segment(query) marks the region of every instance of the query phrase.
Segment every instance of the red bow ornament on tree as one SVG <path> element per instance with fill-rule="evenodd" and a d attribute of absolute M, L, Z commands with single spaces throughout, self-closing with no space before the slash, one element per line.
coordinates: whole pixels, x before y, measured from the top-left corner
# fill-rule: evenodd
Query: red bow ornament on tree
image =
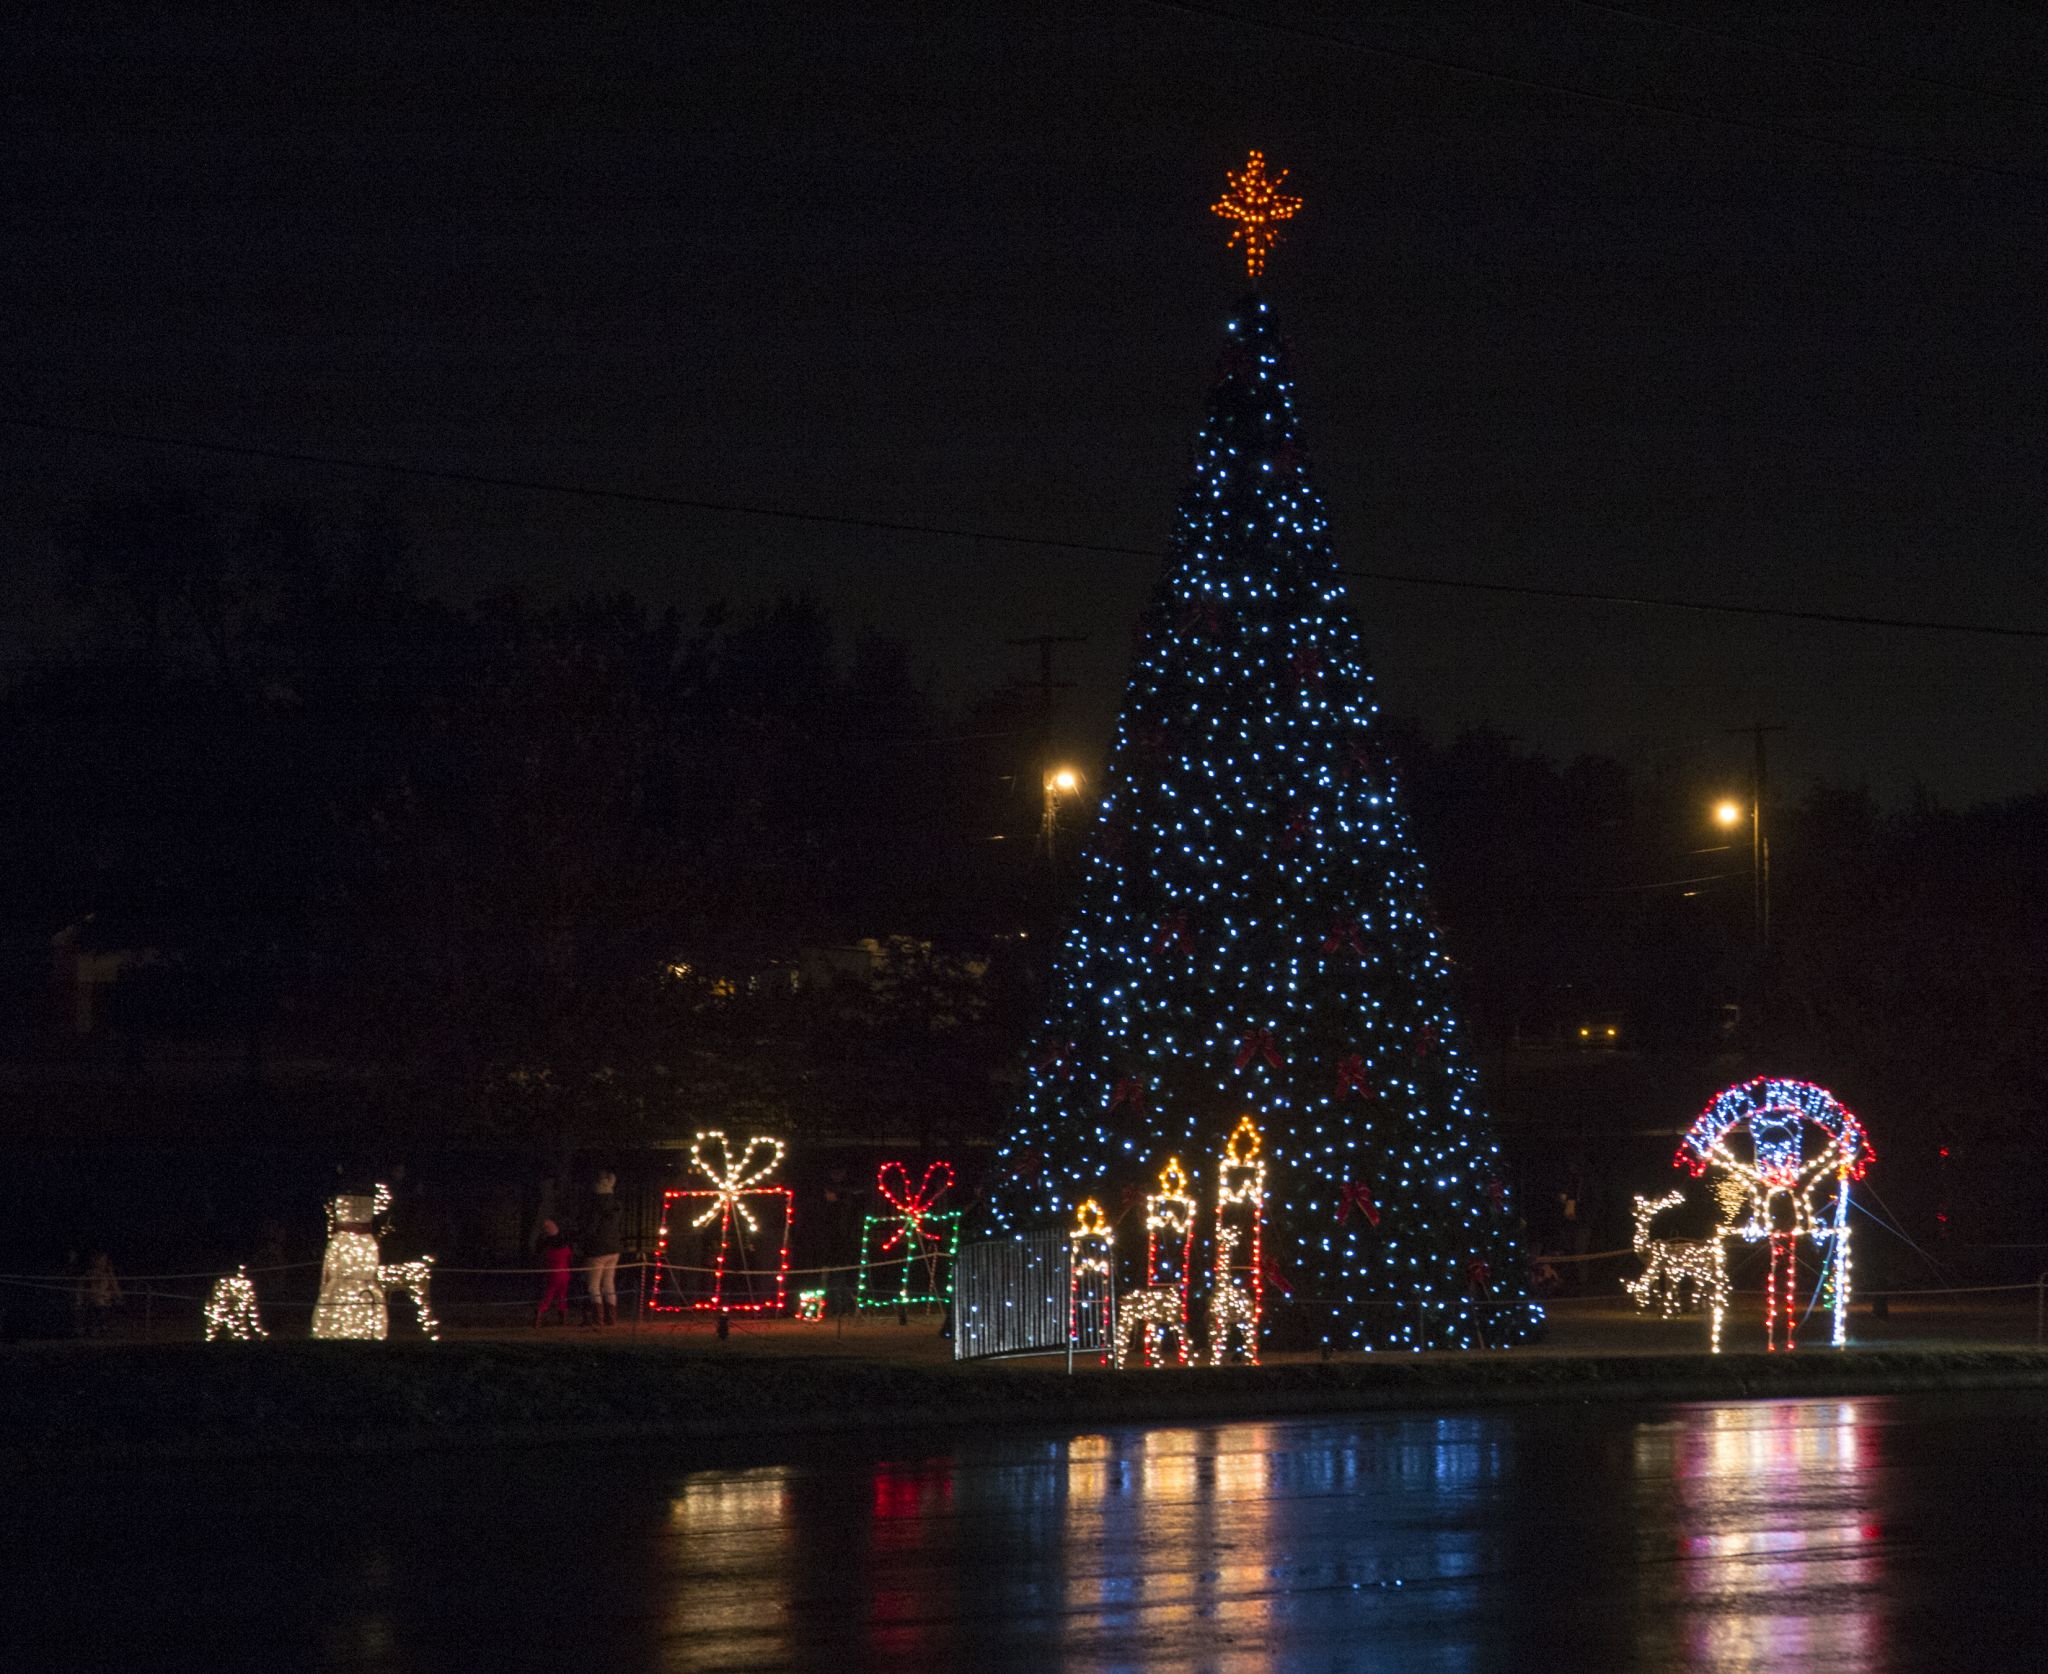
<path fill-rule="evenodd" d="M 1142 1113 L 1144 1108 L 1144 1086 L 1136 1077 L 1120 1077 L 1114 1082 L 1107 1109 L 1112 1114 L 1126 1105 L 1135 1113 Z"/>
<path fill-rule="evenodd" d="M 938 1236 L 926 1227 L 925 1218 L 933 1209 L 938 1198 L 954 1185 L 954 1171 L 949 1163 L 937 1160 L 928 1166 L 920 1184 L 913 1190 L 907 1172 L 901 1163 L 892 1161 L 882 1165 L 877 1174 L 877 1191 L 892 1205 L 902 1220 L 883 1243 L 884 1251 L 904 1243 L 907 1253 L 920 1253 L 924 1241 L 937 1241 Z"/>
<path fill-rule="evenodd" d="M 1337 1075 L 1335 1097 L 1340 1099 L 1354 1090 L 1362 1097 L 1371 1099 L 1372 1092 L 1366 1076 L 1366 1067 L 1362 1054 L 1352 1053 L 1339 1058 L 1336 1067 Z"/>
<path fill-rule="evenodd" d="M 1070 1043 L 1054 1040 L 1046 1043 L 1035 1067 L 1042 1074 L 1050 1075 L 1055 1074 L 1066 1075 L 1070 1070 L 1070 1058 L 1072 1049 Z"/>
<path fill-rule="evenodd" d="M 1426 1058 L 1433 1052 L 1438 1043 L 1439 1033 L 1437 1025 L 1429 1024 L 1418 1031 L 1414 1051 L 1417 1058 Z"/>
<path fill-rule="evenodd" d="M 1319 653 L 1312 649 L 1305 648 L 1294 653 L 1290 660 L 1290 670 L 1293 681 L 1297 689 L 1305 689 L 1319 685 L 1322 677 L 1322 661 Z"/>
<path fill-rule="evenodd" d="M 1190 603 L 1181 618 L 1180 631 L 1184 634 L 1191 634 L 1201 630 L 1214 635 L 1222 630 L 1223 623 L 1222 612 L 1214 600 L 1198 599 Z"/>
<path fill-rule="evenodd" d="M 1193 953 L 1195 946 L 1185 910 L 1176 910 L 1163 919 L 1152 938 L 1155 951 Z"/>
<path fill-rule="evenodd" d="M 1292 1295 L 1292 1288 L 1278 1264 L 1271 1254 L 1267 1253 L 1264 1257 L 1260 1277 L 1262 1286 L 1269 1290 L 1275 1290 L 1284 1295 Z"/>
<path fill-rule="evenodd" d="M 1366 956 L 1367 951 L 1361 924 L 1356 918 L 1336 920 L 1323 940 L 1322 950 L 1326 955 L 1337 953 L 1348 945 L 1355 954 L 1362 958 Z"/>
<path fill-rule="evenodd" d="M 1270 1028 L 1258 1027 L 1248 1032 L 1242 1041 L 1235 1058 L 1235 1067 L 1241 1070 L 1251 1065 L 1255 1059 L 1263 1058 L 1267 1065 L 1276 1070 L 1282 1067 L 1283 1061 L 1278 1051 L 1274 1033 Z"/>
<path fill-rule="evenodd" d="M 1369 1226 L 1376 1228 L 1380 1223 L 1381 1215 L 1370 1188 L 1361 1182 L 1347 1182 L 1340 1190 L 1338 1219 L 1341 1224 L 1347 1221 L 1355 1208 Z"/>

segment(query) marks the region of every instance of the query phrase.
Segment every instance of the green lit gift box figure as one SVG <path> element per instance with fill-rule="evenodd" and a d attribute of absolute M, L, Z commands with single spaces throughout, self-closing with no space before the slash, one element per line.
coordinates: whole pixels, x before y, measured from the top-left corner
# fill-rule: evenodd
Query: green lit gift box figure
<path fill-rule="evenodd" d="M 959 1242 L 961 1210 L 938 1210 L 935 1206 L 956 1181 L 952 1165 L 943 1161 L 932 1162 L 915 1188 L 903 1163 L 890 1161 L 878 1169 L 876 1190 L 891 1212 L 866 1217 L 863 1229 L 856 1302 L 862 1309 L 950 1303 L 953 1289 L 953 1266 Z"/>

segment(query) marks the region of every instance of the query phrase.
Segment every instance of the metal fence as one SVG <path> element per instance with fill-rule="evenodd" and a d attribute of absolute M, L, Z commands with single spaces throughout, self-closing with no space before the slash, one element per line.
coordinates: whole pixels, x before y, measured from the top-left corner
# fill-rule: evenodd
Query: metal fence
<path fill-rule="evenodd" d="M 1056 1228 L 962 1245 L 955 1266 L 954 1344 L 957 1361 L 1038 1353 L 1107 1353 L 1114 1302 L 1107 1293 L 1075 1311 L 1071 1306 L 1071 1244 L 1065 1232 Z"/>

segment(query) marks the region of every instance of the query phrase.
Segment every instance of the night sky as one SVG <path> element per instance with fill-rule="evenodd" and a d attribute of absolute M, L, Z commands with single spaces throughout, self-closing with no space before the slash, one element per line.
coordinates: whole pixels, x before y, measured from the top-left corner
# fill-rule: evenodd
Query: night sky
<path fill-rule="evenodd" d="M 1165 539 L 1241 270 L 1207 206 L 1254 145 L 1307 201 L 1266 283 L 1294 344 L 1304 417 L 1342 561 L 1358 568 L 1831 611 L 2045 626 L 2042 276 L 2048 225 L 2048 23 L 2014 6 L 1942 8 L 1408 4 L 1255 9 L 1356 45 L 1133 2 L 1057 9 L 781 7 L 36 7 L 3 23 L 5 416 L 804 511 L 1157 549 Z M 424 482 L 1 429 L 7 660 L 22 668 L 57 641 L 51 525 L 75 496 L 180 475 L 220 501 L 381 499 L 414 533 L 428 587 L 462 598 L 508 583 L 537 596 L 620 588 L 688 608 L 809 588 L 855 623 L 903 636 L 949 700 L 1032 668 L 1004 638 L 1043 630 L 1093 635 L 1071 658 L 1080 721 L 1105 729 L 1153 565 L 1141 559 Z M 1724 728 L 1782 721 L 1774 767 L 1966 801 L 2048 787 L 2043 642 L 1768 622 L 1354 582 L 1385 705 L 1443 729 L 1486 722 L 1559 756 L 1592 748 L 1717 784 L 1738 784 L 1746 747 Z"/>

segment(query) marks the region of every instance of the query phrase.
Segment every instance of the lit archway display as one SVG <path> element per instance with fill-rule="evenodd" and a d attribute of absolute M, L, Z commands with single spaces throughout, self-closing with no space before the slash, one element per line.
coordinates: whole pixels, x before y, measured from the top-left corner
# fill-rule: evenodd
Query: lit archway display
<path fill-rule="evenodd" d="M 1770 1259 L 1765 1300 L 1767 1349 L 1795 1347 L 1794 1287 L 1798 1241 L 1803 1237 L 1825 1248 L 1826 1280 L 1833 1317 L 1833 1344 L 1844 1347 L 1851 1286 L 1849 1211 L 1851 1182 L 1862 1178 L 1875 1155 L 1860 1121 L 1823 1088 L 1802 1081 L 1760 1078 L 1726 1089 L 1705 1108 L 1688 1131 L 1675 1160 L 1698 1177 L 1718 1166 L 1746 1190 L 1748 1219 L 1727 1229 L 1736 1236 L 1768 1244 Z M 1832 1200 L 1821 1196 L 1832 1181 Z"/>

